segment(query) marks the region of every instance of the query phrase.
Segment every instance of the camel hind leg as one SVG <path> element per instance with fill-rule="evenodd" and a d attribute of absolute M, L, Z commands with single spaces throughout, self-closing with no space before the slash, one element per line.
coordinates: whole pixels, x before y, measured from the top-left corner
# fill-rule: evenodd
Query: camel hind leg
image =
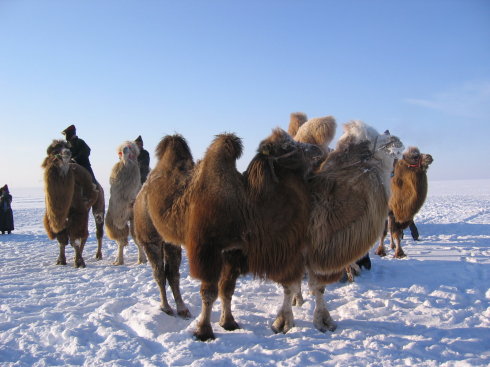
<path fill-rule="evenodd" d="M 128 239 L 126 238 L 121 238 L 117 240 L 116 241 L 116 242 L 118 246 L 118 250 L 115 261 L 114 260 L 113 265 L 119 266 L 120 265 L 124 265 L 124 249 L 128 244 Z"/>
<path fill-rule="evenodd" d="M 164 252 L 164 248 L 165 244 L 160 241 L 154 241 L 150 242 L 141 242 L 145 248 L 147 256 L 153 271 L 153 276 L 159 288 L 160 293 L 161 303 L 160 309 L 164 312 L 169 315 L 174 315 L 174 311 L 168 302 L 166 291 L 166 277 L 165 273 Z"/>
<path fill-rule="evenodd" d="M 104 213 L 98 212 L 93 212 L 93 214 L 96 226 L 97 249 L 95 256 L 96 260 L 102 260 L 103 257 L 102 252 L 102 241 L 104 233 Z"/>
<path fill-rule="evenodd" d="M 163 247 L 165 263 L 165 277 L 168 281 L 170 287 L 176 304 L 177 310 L 177 314 L 181 317 L 187 319 L 191 317 L 191 314 L 184 302 L 181 295 L 180 288 L 180 267 L 182 256 L 182 247 L 167 243 L 164 243 Z"/>
<path fill-rule="evenodd" d="M 104 191 L 100 184 L 97 181 L 97 187 L 98 193 L 97 200 L 92 207 L 92 213 L 95 221 L 96 227 L 97 249 L 95 256 L 96 260 L 102 260 L 103 256 L 102 255 L 102 241 L 104 233 L 105 204 Z"/>

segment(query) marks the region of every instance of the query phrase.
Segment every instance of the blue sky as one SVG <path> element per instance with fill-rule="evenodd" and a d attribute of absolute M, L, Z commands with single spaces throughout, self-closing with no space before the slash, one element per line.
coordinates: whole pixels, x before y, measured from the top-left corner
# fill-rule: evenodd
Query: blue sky
<path fill-rule="evenodd" d="M 170 1 L 100 1 L 0 0 L 0 116 L 2 148 L 0 184 L 8 183 L 12 190 L 15 186 L 42 186 L 41 162 L 52 139 L 63 137 L 59 132 L 74 122 L 79 134 L 92 148 L 91 161 L 97 178 L 107 187 L 111 168 L 118 161 L 115 150 L 121 142 L 142 136 L 154 163 L 154 147 L 164 135 L 178 132 L 186 137 L 195 158 L 200 158 L 215 135 L 222 132 L 234 132 L 243 139 L 245 151 L 237 166 L 244 171 L 260 142 L 277 126 L 287 128 L 290 112 L 303 111 L 310 117 L 334 115 L 339 125 L 337 137 L 341 134 L 341 125 L 353 119 L 361 119 L 381 131 L 388 129 L 403 140 L 406 146 L 414 145 L 435 158 L 428 180 L 490 178 L 490 0 L 339 1 L 256 1 L 188 0 Z"/>

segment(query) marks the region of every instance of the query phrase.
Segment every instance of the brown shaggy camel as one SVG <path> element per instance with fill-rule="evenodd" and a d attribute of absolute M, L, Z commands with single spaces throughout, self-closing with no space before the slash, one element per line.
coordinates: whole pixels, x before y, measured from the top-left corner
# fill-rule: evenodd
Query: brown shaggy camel
<path fill-rule="evenodd" d="M 57 265 L 66 265 L 65 247 L 70 243 L 75 250 L 74 267 L 86 267 L 82 255 L 84 246 L 88 237 L 88 222 L 89 210 L 97 200 L 98 193 L 89 172 L 81 166 L 75 163 L 70 163 L 71 155 L 68 143 L 63 140 L 53 140 L 52 144 L 47 149 L 47 155 L 42 164 L 44 171 L 44 186 L 46 210 L 44 218 L 44 225 L 49 239 L 57 239 L 60 249 Z"/>
<path fill-rule="evenodd" d="M 179 201 L 185 198 L 181 195 L 185 190 L 189 183 L 194 165 L 192 154 L 184 138 L 178 135 L 164 137 L 156 148 L 157 165 L 150 173 L 145 183 L 138 194 L 134 206 L 134 225 L 136 240 L 144 249 L 153 270 L 153 275 L 160 291 L 162 311 L 170 315 L 175 314 L 168 302 L 166 292 L 166 282 L 168 282 L 173 294 L 179 316 L 190 319 L 191 315 L 182 299 L 180 289 L 180 273 L 179 269 L 182 257 L 182 248 L 178 245 L 183 243 L 184 234 L 182 225 L 186 213 L 187 203 Z M 174 241 L 178 246 L 164 241 L 153 224 L 152 213 L 160 224 L 166 227 L 161 232 L 166 234 L 167 241 Z M 173 208 L 183 208 L 183 210 L 169 210 Z M 162 208 L 161 217 L 158 208 Z M 172 231 L 177 231 L 176 236 Z M 153 212 L 149 210 L 151 205 Z"/>
<path fill-rule="evenodd" d="M 403 154 L 402 159 L 395 163 L 393 177 L 391 181 L 391 196 L 389 202 L 389 208 L 388 225 L 391 236 L 391 248 L 395 250 L 394 257 L 401 258 L 406 256 L 401 246 L 401 240 L 403 237 L 403 230 L 413 223 L 413 219 L 424 203 L 426 198 L 428 189 L 427 170 L 433 159 L 430 154 L 421 154 L 419 149 L 415 147 L 410 147 Z M 386 229 L 382 235 L 376 253 L 381 256 L 386 256 L 384 242 L 387 232 Z"/>
<path fill-rule="evenodd" d="M 122 144 L 117 149 L 119 160 L 113 167 L 110 178 L 110 194 L 109 205 L 105 221 L 106 231 L 109 238 L 116 241 L 118 245 L 118 251 L 114 265 L 124 265 L 124 249 L 128 244 L 128 238 L 130 231 L 134 240 L 133 206 L 135 199 L 141 187 L 140 171 L 137 159 L 139 153 L 139 149 L 135 142 L 127 141 Z M 146 263 L 146 257 L 143 250 L 135 240 L 138 248 L 138 263 Z"/>
<path fill-rule="evenodd" d="M 397 137 L 386 134 L 381 135 L 373 128 L 360 121 L 354 121 L 344 125 L 344 132 L 337 145 L 310 180 L 310 186 L 312 194 L 312 208 L 308 232 L 309 246 L 307 256 L 307 264 L 310 290 L 316 300 L 313 321 L 316 328 L 322 332 L 335 330 L 336 326 L 327 309 L 323 296 L 326 284 L 336 281 L 340 278 L 345 267 L 353 263 L 367 252 L 382 232 L 390 194 L 390 177 L 394 159 L 399 157 L 404 146 Z"/>
<path fill-rule="evenodd" d="M 231 313 L 231 301 L 237 278 L 240 274 L 251 272 L 256 276 L 273 280 L 282 284 L 284 289 L 284 302 L 272 327 L 275 332 L 288 331 L 294 323 L 291 305 L 291 300 L 299 285 L 304 272 L 304 262 L 301 253 L 304 248 L 304 238 L 307 228 L 310 209 L 308 188 L 305 179 L 312 156 L 322 154 L 317 147 L 296 142 L 283 130 L 277 129 L 260 144 L 258 151 L 243 175 L 236 170 L 236 161 L 242 154 L 242 141 L 233 134 L 219 134 L 207 150 L 202 160 L 192 169 L 190 154 L 182 154 L 189 149 L 181 137 L 166 137 L 161 143 L 161 157 L 152 174 L 161 177 L 161 186 L 148 187 L 148 212 L 157 231 L 166 242 L 185 245 L 189 260 L 191 276 L 201 280 L 202 309 L 194 336 L 201 341 L 215 338 L 210 320 L 212 306 L 219 295 L 222 306 L 220 325 L 227 330 L 233 330 L 239 327 Z"/>

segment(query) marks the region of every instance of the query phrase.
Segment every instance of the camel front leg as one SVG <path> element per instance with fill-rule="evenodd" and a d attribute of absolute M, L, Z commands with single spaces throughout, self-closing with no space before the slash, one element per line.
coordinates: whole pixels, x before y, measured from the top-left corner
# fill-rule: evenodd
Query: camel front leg
<path fill-rule="evenodd" d="M 203 341 L 211 340 L 215 339 L 210 320 L 211 316 L 212 307 L 218 296 L 218 289 L 217 282 L 210 282 L 202 281 L 201 286 L 200 292 L 202 300 L 202 307 L 201 312 L 194 335 L 198 340 Z"/>
<path fill-rule="evenodd" d="M 280 309 L 276 318 L 271 327 L 274 332 L 277 333 L 281 332 L 286 334 L 294 325 L 294 317 L 292 309 L 292 303 L 293 297 L 297 295 L 300 290 L 300 280 L 290 284 L 282 284 L 284 291 L 283 303 Z"/>
<path fill-rule="evenodd" d="M 155 241 L 153 242 L 145 242 L 144 245 L 150 263 L 152 267 L 153 272 L 153 276 L 159 288 L 160 293 L 161 303 L 160 309 L 167 314 L 173 316 L 174 312 L 168 302 L 166 291 L 166 279 L 164 259 L 164 248 L 165 244 L 159 241 Z"/>
<path fill-rule="evenodd" d="M 119 266 L 124 264 L 124 248 L 127 246 L 128 242 L 127 238 L 123 239 L 115 240 L 118 246 L 118 250 L 115 261 L 114 261 L 113 265 Z"/>
<path fill-rule="evenodd" d="M 325 283 L 315 274 L 310 271 L 309 276 L 309 287 L 311 292 L 315 299 L 315 307 L 313 319 L 313 323 L 316 329 L 322 332 L 330 331 L 334 331 L 337 326 L 330 315 L 325 303 L 324 299 Z"/>
<path fill-rule="evenodd" d="M 164 243 L 163 247 L 165 263 L 165 277 L 168 281 L 168 282 L 173 294 L 177 309 L 177 314 L 181 317 L 187 319 L 191 317 L 191 314 L 184 302 L 181 295 L 180 288 L 180 267 L 182 256 L 182 250 L 180 246 L 176 246 L 168 243 Z"/>

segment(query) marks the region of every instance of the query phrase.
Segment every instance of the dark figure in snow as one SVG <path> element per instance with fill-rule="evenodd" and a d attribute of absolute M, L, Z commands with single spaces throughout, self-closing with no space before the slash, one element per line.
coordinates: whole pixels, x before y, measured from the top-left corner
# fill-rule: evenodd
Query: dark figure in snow
<path fill-rule="evenodd" d="M 137 145 L 139 149 L 138 163 L 140 171 L 141 183 L 142 184 L 146 181 L 148 174 L 150 170 L 149 163 L 150 165 L 150 156 L 148 152 L 148 151 L 143 148 L 143 141 L 141 135 L 140 135 L 136 138 L 135 142 Z"/>
<path fill-rule="evenodd" d="M 9 192 L 8 186 L 4 185 L 0 190 L 0 230 L 3 235 L 6 231 L 9 235 L 13 229 L 14 231 L 14 226 L 13 213 L 11 208 L 12 196 Z"/>
<path fill-rule="evenodd" d="M 97 181 L 93 172 L 89 158 L 90 153 L 91 151 L 90 147 L 86 144 L 84 140 L 80 139 L 76 134 L 76 127 L 73 125 L 71 125 L 61 132 L 64 134 L 67 142 L 69 142 L 71 146 L 70 147 L 72 158 L 76 163 L 82 166 L 88 170 L 92 177 L 92 180 L 95 184 Z"/>

